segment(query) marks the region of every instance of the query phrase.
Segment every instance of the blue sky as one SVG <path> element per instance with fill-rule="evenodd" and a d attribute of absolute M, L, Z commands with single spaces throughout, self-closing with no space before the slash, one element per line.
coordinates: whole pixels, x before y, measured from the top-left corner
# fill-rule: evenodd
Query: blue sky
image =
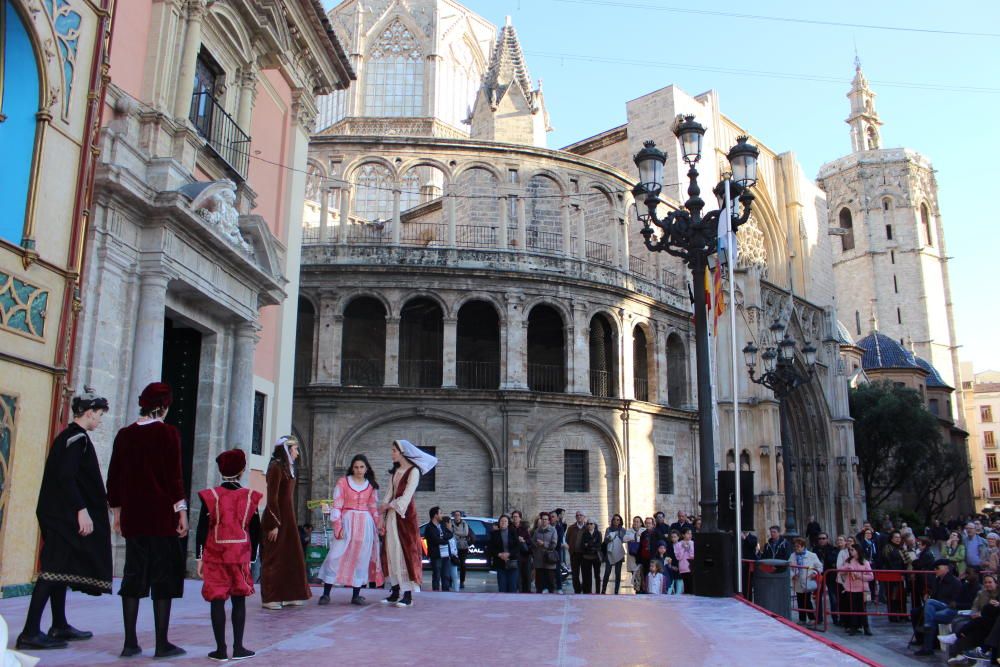
<path fill-rule="evenodd" d="M 882 127 L 883 146 L 913 148 L 931 159 L 937 171 L 947 248 L 961 359 L 974 361 L 977 370 L 1000 369 L 1000 313 L 997 260 L 990 258 L 1000 245 L 1000 227 L 984 205 L 976 205 L 974 188 L 991 195 L 1000 177 L 1000 76 L 1000 3 L 957 0 L 948 3 L 842 0 L 838 3 L 764 2 L 749 4 L 714 1 L 682 4 L 677 0 L 466 0 L 462 4 L 499 26 L 509 14 L 519 35 L 532 78 L 544 80 L 545 97 L 554 130 L 549 136 L 549 147 L 560 147 L 625 122 L 625 102 L 672 83 L 695 95 L 711 88 L 719 92 L 722 111 L 777 151 L 794 150 L 807 175 L 815 176 L 822 163 L 850 152 L 847 93 L 853 73 L 855 47 L 874 90 Z M 825 25 L 723 15 L 736 14 L 938 31 L 932 32 Z"/>

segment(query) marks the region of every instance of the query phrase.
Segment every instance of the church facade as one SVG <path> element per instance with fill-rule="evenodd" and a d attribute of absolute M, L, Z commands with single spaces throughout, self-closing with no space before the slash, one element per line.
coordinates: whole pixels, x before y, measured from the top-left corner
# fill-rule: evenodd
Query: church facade
<path fill-rule="evenodd" d="M 353 454 L 364 451 L 380 474 L 388 468 L 390 442 L 401 437 L 433 450 L 441 464 L 423 483 L 423 504 L 489 516 L 510 510 L 582 509 L 604 526 L 613 514 L 647 516 L 656 511 L 698 511 L 697 399 L 687 270 L 671 258 L 646 252 L 635 218 L 633 154 L 650 138 L 668 151 L 665 183 L 684 181 L 670 127 L 677 114 L 694 114 L 708 129 L 701 169 L 705 183 L 719 180 L 719 159 L 745 130 L 723 114 L 713 93 L 692 96 L 672 86 L 627 103 L 628 123 L 557 151 L 544 146 L 548 120 L 543 90 L 532 82 L 513 25 L 497 28 L 450 0 L 348 2 L 328 14 L 359 75 L 356 86 L 321 100 L 318 129 L 311 142 L 300 285 L 293 424 L 306 446 L 299 478 L 302 499 L 325 498 Z M 755 473 L 756 528 L 782 522 L 788 457 L 801 520 L 813 513 L 828 530 L 846 530 L 864 518 L 847 404 L 847 377 L 836 320 L 831 252 L 821 191 L 803 175 L 792 153 L 776 153 L 754 136 L 763 151 L 754 217 L 741 233 L 736 342 L 760 341 L 775 318 L 784 322 L 801 347 L 808 341 L 820 350 L 814 379 L 782 405 L 739 368 L 740 452 L 733 452 L 728 320 L 722 321 L 715 341 L 719 409 L 716 459 L 720 468 L 740 466 Z M 683 200 L 683 188 L 671 186 L 663 195 L 673 202 Z"/>

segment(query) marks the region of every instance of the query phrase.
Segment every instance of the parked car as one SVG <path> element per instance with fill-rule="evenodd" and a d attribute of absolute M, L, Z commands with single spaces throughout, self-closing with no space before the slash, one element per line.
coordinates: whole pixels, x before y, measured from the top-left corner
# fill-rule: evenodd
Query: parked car
<path fill-rule="evenodd" d="M 474 543 L 470 544 L 469 554 L 466 563 L 467 569 L 488 570 L 489 566 L 486 554 L 489 537 L 497 522 L 495 518 L 466 516 L 462 519 L 469 524 L 470 530 L 475 536 Z M 427 522 L 421 525 L 419 529 L 422 537 L 423 553 L 423 564 L 425 568 L 429 568 L 429 560 L 427 556 L 427 542 L 423 537 Z"/>

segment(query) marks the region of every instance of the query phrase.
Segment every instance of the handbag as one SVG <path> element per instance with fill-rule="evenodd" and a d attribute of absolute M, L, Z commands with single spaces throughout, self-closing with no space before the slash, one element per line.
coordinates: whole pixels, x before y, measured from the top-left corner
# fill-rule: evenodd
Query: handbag
<path fill-rule="evenodd" d="M 543 560 L 545 564 L 556 564 L 560 562 L 559 555 L 554 548 L 550 550 L 546 550 L 543 555 Z"/>
<path fill-rule="evenodd" d="M 639 556 L 640 546 L 638 541 L 630 541 L 627 546 L 629 555 L 634 557 Z"/>
<path fill-rule="evenodd" d="M 818 587 L 818 582 L 816 578 L 812 576 L 809 576 L 806 582 L 806 592 L 812 593 L 817 591 Z"/>

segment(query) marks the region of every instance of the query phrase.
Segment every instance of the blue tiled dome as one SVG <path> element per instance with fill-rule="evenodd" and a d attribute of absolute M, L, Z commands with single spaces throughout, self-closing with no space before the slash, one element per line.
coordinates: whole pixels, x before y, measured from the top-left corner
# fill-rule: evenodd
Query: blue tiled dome
<path fill-rule="evenodd" d="M 937 369 L 926 360 L 920 357 L 914 357 L 917 365 L 927 371 L 928 375 L 926 379 L 926 386 L 930 388 L 936 387 L 939 388 L 947 388 L 951 389 L 952 387 L 945 382 L 943 380 Z"/>
<path fill-rule="evenodd" d="M 854 345 L 854 342 L 848 329 L 841 321 L 837 320 L 836 325 L 836 336 L 839 343 L 847 345 Z"/>
<path fill-rule="evenodd" d="M 889 368 L 921 368 L 917 363 L 915 356 L 904 348 L 898 341 L 876 331 L 858 340 L 855 345 L 863 349 L 862 366 L 866 370 Z"/>

